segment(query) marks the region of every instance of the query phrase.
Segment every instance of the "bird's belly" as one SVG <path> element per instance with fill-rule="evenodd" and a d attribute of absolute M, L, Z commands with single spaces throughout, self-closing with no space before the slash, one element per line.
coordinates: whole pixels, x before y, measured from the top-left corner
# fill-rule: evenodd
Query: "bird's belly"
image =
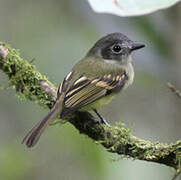
<path fill-rule="evenodd" d="M 107 104 L 114 98 L 117 93 L 113 93 L 111 94 L 106 96 L 101 98 L 101 99 L 95 101 L 87 105 L 86 105 L 78 110 L 83 111 L 90 111 L 94 109 L 98 109 Z"/>

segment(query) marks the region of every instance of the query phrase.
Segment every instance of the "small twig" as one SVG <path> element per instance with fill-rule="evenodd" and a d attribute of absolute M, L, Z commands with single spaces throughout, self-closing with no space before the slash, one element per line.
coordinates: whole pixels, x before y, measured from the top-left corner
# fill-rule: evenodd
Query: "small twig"
<path fill-rule="evenodd" d="M 181 98 L 181 91 L 175 88 L 174 84 L 173 86 L 169 81 L 167 84 L 167 85 L 170 90 L 178 97 Z"/>

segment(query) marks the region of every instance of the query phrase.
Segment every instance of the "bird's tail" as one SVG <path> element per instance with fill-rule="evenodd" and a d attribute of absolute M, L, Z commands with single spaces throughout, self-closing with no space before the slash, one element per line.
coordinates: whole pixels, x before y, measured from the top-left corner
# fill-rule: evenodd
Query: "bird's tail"
<path fill-rule="evenodd" d="M 39 139 L 41 135 L 44 131 L 49 125 L 52 122 L 56 119 L 59 113 L 58 106 L 56 106 L 56 107 L 52 109 L 46 117 L 32 128 L 24 138 L 22 142 L 23 143 L 25 143 L 27 147 L 32 147 L 36 144 Z"/>
<path fill-rule="evenodd" d="M 44 131 L 50 124 L 51 123 L 59 116 L 60 116 L 63 109 L 64 99 L 66 92 L 69 88 L 70 84 L 69 85 L 69 81 L 72 77 L 73 73 L 71 71 L 64 79 L 62 83 L 60 85 L 57 92 L 57 97 L 55 105 L 53 107 L 49 113 L 44 119 L 34 126 L 24 138 L 22 142 L 23 144 L 24 142 L 27 146 L 28 147 L 32 147 L 36 144 L 39 139 L 41 135 Z"/>

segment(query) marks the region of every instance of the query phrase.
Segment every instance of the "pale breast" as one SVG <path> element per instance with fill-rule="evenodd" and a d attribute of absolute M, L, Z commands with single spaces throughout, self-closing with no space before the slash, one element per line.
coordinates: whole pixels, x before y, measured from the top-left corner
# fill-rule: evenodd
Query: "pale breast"
<path fill-rule="evenodd" d="M 128 79 L 123 89 L 125 89 L 133 83 L 134 77 L 134 70 L 131 62 L 129 63 L 128 63 L 126 67 L 125 67 L 127 75 L 128 75 Z"/>

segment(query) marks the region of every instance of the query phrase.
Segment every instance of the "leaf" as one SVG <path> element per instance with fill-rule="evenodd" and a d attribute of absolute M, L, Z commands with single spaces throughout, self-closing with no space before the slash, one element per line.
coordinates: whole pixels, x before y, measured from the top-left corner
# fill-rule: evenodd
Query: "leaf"
<path fill-rule="evenodd" d="M 181 1 L 179 0 L 88 0 L 88 1 L 93 9 L 95 11 L 99 13 L 108 13 L 120 16 L 138 16 L 148 14 L 159 10 L 168 8 L 168 7 L 172 6 L 177 3 Z"/>

